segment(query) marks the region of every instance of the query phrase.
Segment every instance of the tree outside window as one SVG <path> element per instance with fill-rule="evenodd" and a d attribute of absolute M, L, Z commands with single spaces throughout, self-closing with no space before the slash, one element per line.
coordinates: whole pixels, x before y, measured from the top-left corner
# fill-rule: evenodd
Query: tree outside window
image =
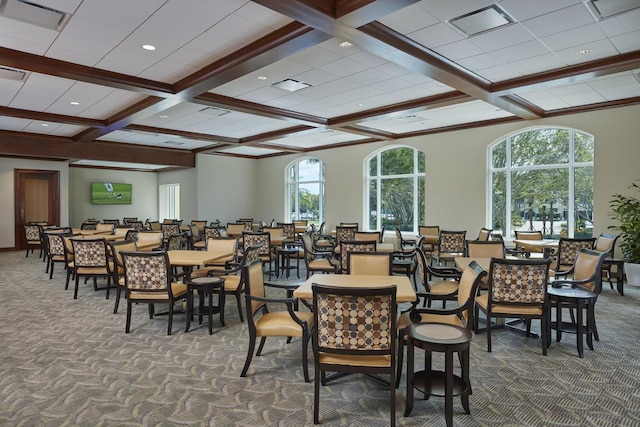
<path fill-rule="evenodd" d="M 287 204 L 286 211 L 288 216 L 287 221 L 300 220 L 307 220 L 309 224 L 320 225 L 324 220 L 324 204 L 325 166 L 320 160 L 313 158 L 306 158 L 297 161 L 287 167 Z"/>
<path fill-rule="evenodd" d="M 398 228 L 402 231 L 417 232 L 418 225 L 425 222 L 425 157 L 423 152 L 410 147 L 394 147 L 377 152 L 368 159 L 366 210 L 368 217 L 366 221 L 369 230 L 379 230 L 384 226 L 390 229 Z"/>
<path fill-rule="evenodd" d="M 489 176 L 491 192 L 491 227 L 506 237 L 514 237 L 514 230 L 540 230 L 545 237 L 556 238 L 563 236 L 574 237 L 591 237 L 593 230 L 593 164 L 594 140 L 592 136 L 573 129 L 561 128 L 537 128 L 512 135 L 489 146 Z"/>

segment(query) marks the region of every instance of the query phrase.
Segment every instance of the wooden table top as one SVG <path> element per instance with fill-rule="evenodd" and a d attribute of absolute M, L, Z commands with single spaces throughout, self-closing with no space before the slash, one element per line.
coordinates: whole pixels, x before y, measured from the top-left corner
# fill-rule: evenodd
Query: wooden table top
<path fill-rule="evenodd" d="M 315 274 L 308 279 L 294 291 L 293 296 L 300 299 L 313 300 L 312 283 L 325 285 L 360 288 L 381 287 L 392 285 L 397 285 L 396 298 L 398 303 L 407 302 L 412 302 L 416 300 L 416 295 L 410 280 L 407 276 L 401 275 L 384 276 L 370 275 L 325 274 Z"/>
<path fill-rule="evenodd" d="M 183 266 L 185 267 L 202 265 L 232 256 L 233 252 L 223 251 L 210 251 L 188 250 L 172 250 L 167 252 L 169 257 L 170 264 L 174 266 Z"/>

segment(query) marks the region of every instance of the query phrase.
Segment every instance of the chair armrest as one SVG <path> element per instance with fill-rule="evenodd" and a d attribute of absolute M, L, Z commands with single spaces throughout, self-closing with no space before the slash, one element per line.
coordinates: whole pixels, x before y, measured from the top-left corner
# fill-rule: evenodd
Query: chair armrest
<path fill-rule="evenodd" d="M 453 267 L 443 267 L 426 265 L 427 272 L 433 276 L 441 278 L 450 278 L 454 279 L 459 280 L 461 276 L 461 272 L 457 269 Z"/>
<path fill-rule="evenodd" d="M 298 284 L 292 284 L 286 285 L 288 284 L 281 284 L 268 282 L 264 282 L 264 286 L 279 289 L 283 289 L 289 291 L 293 291 L 297 289 L 300 285 Z"/>

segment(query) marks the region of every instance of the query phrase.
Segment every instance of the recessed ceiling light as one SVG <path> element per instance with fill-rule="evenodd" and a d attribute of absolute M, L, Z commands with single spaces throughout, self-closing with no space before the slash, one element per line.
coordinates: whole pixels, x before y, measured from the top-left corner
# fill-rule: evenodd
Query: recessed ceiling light
<path fill-rule="evenodd" d="M 443 83 L 438 83 L 437 85 L 438 87 L 442 87 L 447 86 Z"/>
<path fill-rule="evenodd" d="M 41 126 L 43 127 L 47 127 L 50 125 L 46 123 L 41 123 Z"/>
<path fill-rule="evenodd" d="M 267 80 L 267 77 L 265 76 L 258 76 L 257 79 L 260 80 Z"/>
<path fill-rule="evenodd" d="M 578 55 L 584 55 L 589 54 L 593 51 L 590 49 L 585 49 L 581 50 L 575 53 Z"/>
<path fill-rule="evenodd" d="M 271 86 L 279 88 L 287 91 L 292 92 L 312 86 L 312 85 L 292 79 L 286 79 L 279 82 L 272 84 Z"/>
<path fill-rule="evenodd" d="M 358 103 L 357 105 L 358 107 L 362 107 L 365 105 L 362 103 Z"/>
<path fill-rule="evenodd" d="M 160 115 L 159 117 L 165 119 L 163 118 L 167 118 L 170 116 L 164 115 Z"/>
<path fill-rule="evenodd" d="M 343 48 L 347 48 L 352 46 L 352 43 L 351 43 L 347 41 L 343 41 L 339 43 L 339 46 Z"/>
<path fill-rule="evenodd" d="M 146 45 L 142 45 L 142 48 L 146 50 L 152 51 L 156 50 L 156 47 L 152 45 L 148 44 L 144 44 Z"/>
<path fill-rule="evenodd" d="M 80 103 L 76 101 L 70 101 L 70 104 L 73 105 L 80 105 Z"/>

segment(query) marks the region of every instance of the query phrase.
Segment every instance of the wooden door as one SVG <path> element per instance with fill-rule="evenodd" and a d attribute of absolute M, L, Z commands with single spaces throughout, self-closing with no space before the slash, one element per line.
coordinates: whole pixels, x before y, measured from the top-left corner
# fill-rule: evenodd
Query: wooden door
<path fill-rule="evenodd" d="M 35 170 L 15 169 L 14 174 L 15 216 L 15 244 L 16 250 L 26 249 L 26 243 L 24 229 L 24 224 L 30 222 L 47 222 L 48 224 L 59 225 L 60 217 L 60 206 L 59 171 Z"/>

